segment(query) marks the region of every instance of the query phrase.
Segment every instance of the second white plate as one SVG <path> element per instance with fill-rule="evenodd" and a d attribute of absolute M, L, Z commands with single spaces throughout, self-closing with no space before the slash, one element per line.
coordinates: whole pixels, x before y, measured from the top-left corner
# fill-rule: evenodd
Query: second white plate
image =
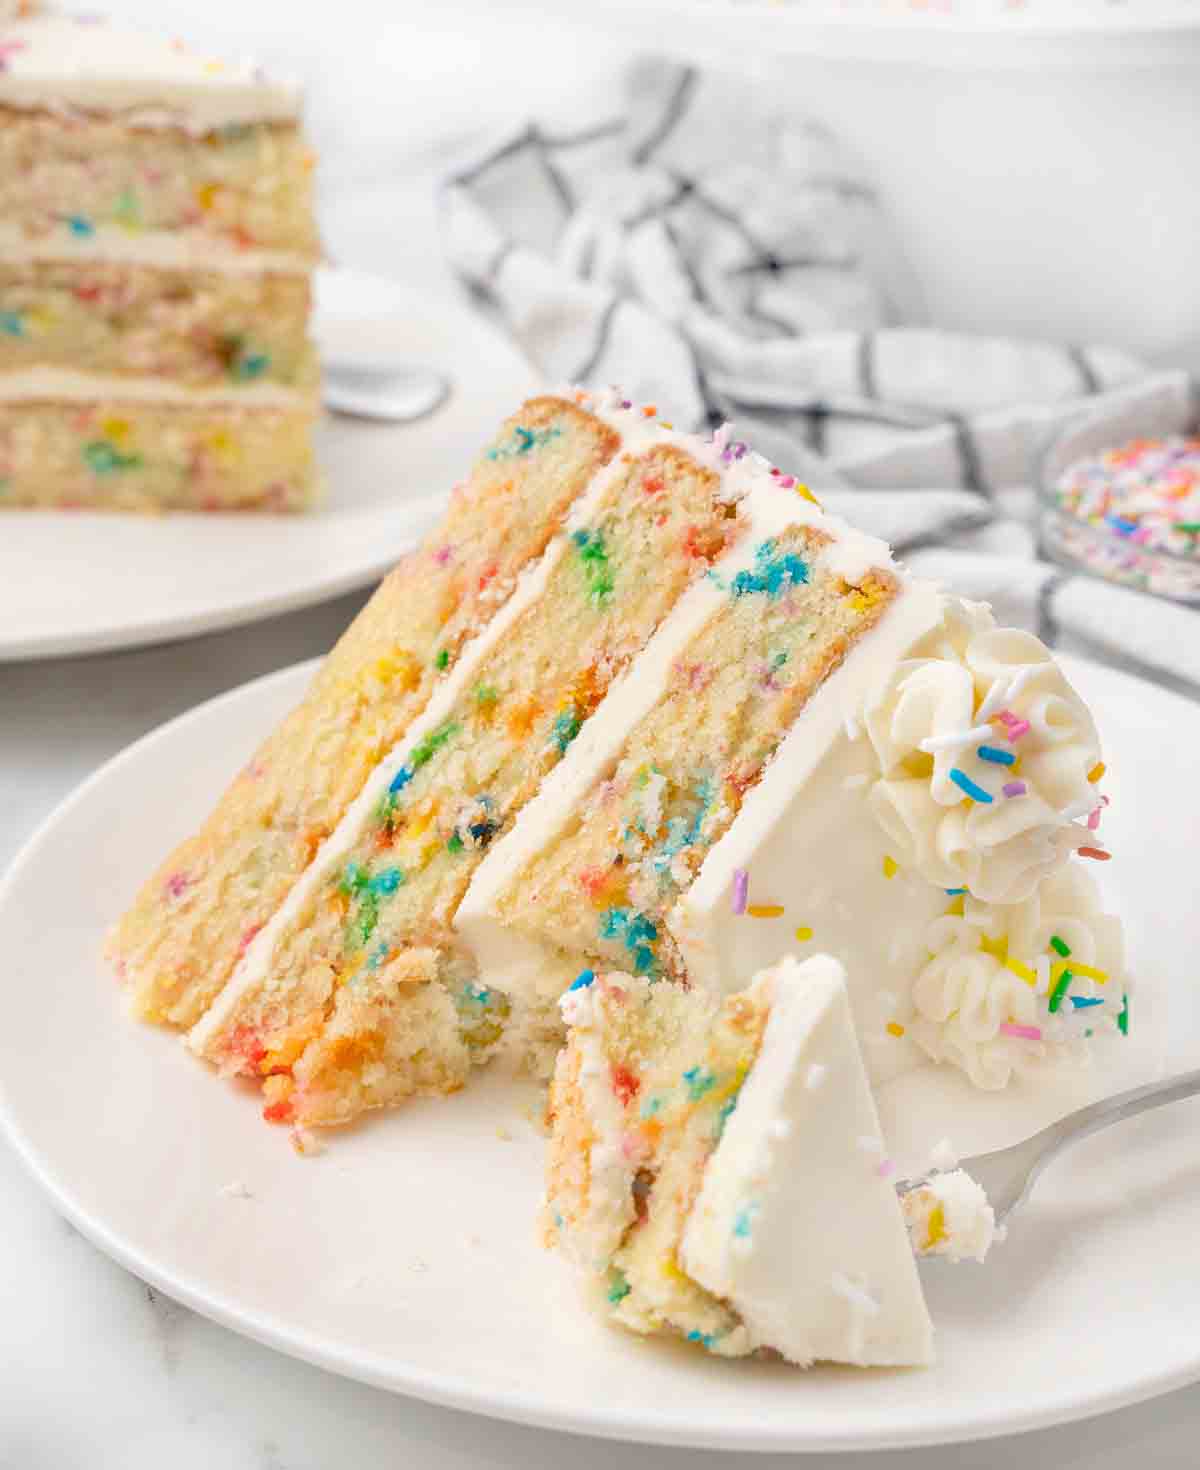
<path fill-rule="evenodd" d="M 384 279 L 342 270 L 319 271 L 314 331 L 323 350 L 359 355 L 365 352 L 437 368 L 453 378 L 453 393 L 433 415 L 410 425 L 388 425 L 326 415 L 318 429 L 318 454 L 327 484 L 326 500 L 315 513 L 299 516 L 194 514 L 147 517 L 81 512 L 9 512 L 0 517 L 0 661 L 94 653 L 201 634 L 302 607 L 370 583 L 383 574 L 441 513 L 449 487 L 467 472 L 483 436 L 536 387 L 531 369 L 500 334 L 449 295 L 430 297 Z"/>
<path fill-rule="evenodd" d="M 221 1084 L 170 1035 L 128 1021 L 100 955 L 103 931 L 169 847 L 194 827 L 230 774 L 299 695 L 311 669 L 298 667 L 246 686 L 163 727 L 105 766 L 50 818 L 0 885 L 0 954 L 4 954 L 5 1016 L 0 1032 L 0 1125 L 61 1210 L 94 1242 L 157 1287 L 232 1328 L 339 1373 L 448 1405 L 563 1429 L 663 1443 L 782 1451 L 892 1447 L 1012 1432 L 1097 1412 L 1200 1377 L 1200 1273 L 1194 1267 L 1200 1197 L 1195 1138 L 1200 1106 L 1181 1103 L 1088 1141 L 1049 1171 L 1012 1235 L 984 1267 L 923 1267 L 938 1335 L 939 1362 L 932 1371 L 866 1373 L 824 1368 L 802 1373 L 771 1362 L 720 1363 L 700 1353 L 607 1330 L 583 1311 L 569 1269 L 537 1246 L 534 1223 L 544 1152 L 527 1096 L 486 1075 L 453 1099 L 413 1105 L 337 1136 L 321 1158 L 297 1159 L 282 1132 L 259 1121 L 257 1094 Z M 1170 694 L 1088 664 L 1071 664 L 1071 674 L 1102 716 L 1113 806 L 1105 827 L 1115 855 L 1109 893 L 1126 917 L 1139 980 L 1130 1040 L 1091 1086 L 1124 1087 L 1153 1064 L 1152 994 L 1169 988 L 1177 1066 L 1200 1056 L 1194 965 L 1200 934 L 1194 894 L 1200 801 L 1192 753 L 1200 742 L 1200 709 Z M 950 1100 L 933 1121 L 967 1150 L 966 1118 Z M 991 1108 L 1011 1121 L 1012 1099 L 990 1095 Z"/>

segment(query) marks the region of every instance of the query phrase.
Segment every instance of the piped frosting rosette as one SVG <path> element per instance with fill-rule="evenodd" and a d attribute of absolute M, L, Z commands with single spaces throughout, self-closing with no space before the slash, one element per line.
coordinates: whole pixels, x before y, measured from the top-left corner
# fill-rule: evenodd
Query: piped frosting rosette
<path fill-rule="evenodd" d="M 932 923 L 926 939 L 930 954 L 911 991 L 915 1014 L 908 1033 L 933 1060 L 958 1065 L 981 1089 L 1005 1088 L 1013 1076 L 1050 1064 L 1086 1064 L 1086 1040 L 1091 1034 L 1126 1028 L 1127 992 L 1121 922 L 1101 909 L 1096 886 L 1080 866 L 1073 864 L 1046 878 L 1031 897 L 1011 905 L 990 905 L 966 895 L 950 904 L 952 911 Z"/>
<path fill-rule="evenodd" d="M 895 848 L 897 861 L 915 867 L 930 883 L 993 903 L 1010 904 L 1023 900 L 1075 850 L 1100 850 L 1094 831 L 1084 824 L 1103 802 L 1093 782 L 1100 754 L 1093 720 L 1043 643 L 1030 633 L 996 626 L 988 608 L 976 604 L 951 603 L 936 647 L 926 656 L 901 661 L 868 703 L 865 722 L 881 771 L 870 792 L 871 809 Z"/>

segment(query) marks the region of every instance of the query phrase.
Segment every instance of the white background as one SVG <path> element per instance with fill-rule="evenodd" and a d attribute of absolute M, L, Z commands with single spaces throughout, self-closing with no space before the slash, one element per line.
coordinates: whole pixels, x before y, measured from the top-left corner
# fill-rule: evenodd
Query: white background
<path fill-rule="evenodd" d="M 721 1470 L 777 1461 L 601 1444 L 477 1420 L 358 1387 L 259 1348 L 159 1297 L 99 1254 L 51 1211 L 6 1149 L 0 1150 L 0 1468 L 12 1470 L 355 1470 L 381 1464 L 428 1470 L 572 1466 L 676 1470 L 706 1462 Z M 584 42 L 562 7 L 532 23 L 527 12 L 451 3 L 389 6 L 346 0 L 334 6 L 283 0 L 124 0 L 117 13 L 290 64 L 311 86 L 311 125 L 322 155 L 323 226 L 332 254 L 349 263 L 450 290 L 438 257 L 428 186 L 447 147 L 567 94 L 604 95 L 627 44 L 593 24 Z M 142 652 L 0 668 L 0 867 L 56 802 L 98 763 L 149 729 L 212 694 L 326 649 L 359 605 L 354 597 L 247 630 Z M 1085 1424 L 991 1444 L 837 1460 L 849 1470 L 872 1464 L 894 1470 L 992 1470 L 1020 1463 L 1032 1470 L 1114 1470 L 1195 1464 L 1200 1432 L 1199 1388 Z M 47 963 L 53 963 L 54 935 L 46 935 Z"/>

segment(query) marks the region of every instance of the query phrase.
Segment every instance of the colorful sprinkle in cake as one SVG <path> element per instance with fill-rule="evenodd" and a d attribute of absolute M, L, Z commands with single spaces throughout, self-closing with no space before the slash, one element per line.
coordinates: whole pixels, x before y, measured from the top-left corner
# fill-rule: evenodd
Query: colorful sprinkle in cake
<path fill-rule="evenodd" d="M 253 68 L 209 60 L 172 41 L 110 27 L 96 17 L 0 16 L 0 507 L 96 508 L 133 510 L 302 509 L 313 501 L 316 483 L 311 440 L 317 405 L 315 356 L 307 335 L 312 271 L 319 252 L 312 213 L 312 157 L 301 134 L 299 92 Z"/>
<path fill-rule="evenodd" d="M 720 430 L 708 439 L 680 433 L 621 396 L 578 393 L 533 399 L 502 427 L 455 495 L 446 522 L 391 575 L 316 676 L 306 698 L 242 770 L 208 821 L 146 885 L 113 935 L 112 953 L 138 1016 L 186 1030 L 189 1047 L 224 1073 L 257 1079 L 270 1122 L 335 1125 L 417 1094 L 452 1092 L 494 1056 L 547 1075 L 565 1035 L 557 1001 L 580 971 L 624 970 L 669 992 L 686 987 L 720 998 L 784 956 L 828 952 L 844 965 L 869 1076 L 878 1082 L 933 1058 L 991 1089 L 1073 1061 L 1129 1024 L 1120 922 L 1103 912 L 1088 870 L 1110 856 L 1100 834 L 1102 764 L 1092 719 L 1041 642 L 903 572 L 884 545 L 825 513 L 803 487 Z"/>
<path fill-rule="evenodd" d="M 560 1248 L 583 1270 L 590 1299 L 608 1319 L 641 1334 L 671 1333 L 724 1357 L 771 1350 L 804 1367 L 816 1360 L 866 1365 L 922 1365 L 932 1358 L 932 1330 L 914 1263 L 913 1246 L 982 1257 L 990 1243 L 991 1209 L 955 1212 L 971 1229 L 964 1240 L 928 1186 L 904 1201 L 917 1222 L 910 1242 L 852 1020 L 842 968 L 825 955 L 800 963 L 789 957 L 722 1002 L 711 994 L 624 974 L 582 974 L 561 1002 L 569 1033 L 554 1074 L 544 1234 L 547 1245 Z M 952 1176 L 964 1196 L 983 1192 L 961 1172 Z"/>

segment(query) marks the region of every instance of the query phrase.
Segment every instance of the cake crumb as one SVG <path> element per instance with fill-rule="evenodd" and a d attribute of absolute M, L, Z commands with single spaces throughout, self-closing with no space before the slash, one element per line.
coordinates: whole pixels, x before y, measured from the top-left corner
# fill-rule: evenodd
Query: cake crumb
<path fill-rule="evenodd" d="M 292 1130 L 290 1137 L 293 1149 L 303 1157 L 314 1157 L 322 1154 L 327 1146 L 311 1131 L 302 1127 L 297 1127 Z"/>
<path fill-rule="evenodd" d="M 239 1199 L 254 1199 L 254 1193 L 240 1180 L 233 1180 L 220 1187 L 218 1191 L 219 1195 Z"/>

